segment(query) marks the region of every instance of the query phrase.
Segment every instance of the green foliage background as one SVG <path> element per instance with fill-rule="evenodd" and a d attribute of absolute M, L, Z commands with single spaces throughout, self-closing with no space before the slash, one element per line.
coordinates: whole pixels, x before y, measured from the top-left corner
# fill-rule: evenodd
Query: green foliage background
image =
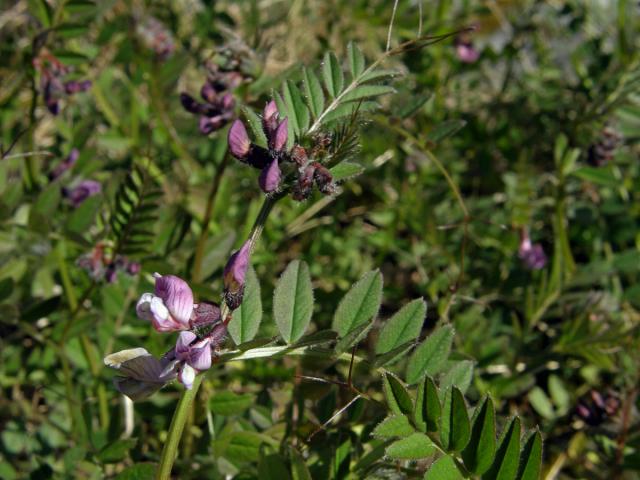
<path fill-rule="evenodd" d="M 196 93 L 205 77 L 203 65 L 222 45 L 242 51 L 243 70 L 254 77 L 235 92 L 243 106 L 258 112 L 284 80 L 301 81 L 303 66 L 318 72 L 328 50 L 342 62 L 352 41 L 372 63 L 385 53 L 391 20 L 391 48 L 424 34 L 442 35 L 477 24 L 470 38 L 481 56 L 468 65 L 457 57 L 453 37 L 389 57 L 381 66 L 395 73 L 382 82 L 396 92 L 376 98 L 379 108 L 361 112 L 358 162 L 364 173 L 341 183 L 342 194 L 298 203 L 288 198 L 277 203 L 251 261 L 261 288 L 258 305 L 242 305 L 263 312 L 257 338 L 273 338 L 287 321 L 287 304 L 272 305 L 276 282 L 286 268 L 308 270 L 314 291 L 310 332 L 343 327 L 333 315 L 348 288 L 370 270 L 379 269 L 384 279 L 381 308 L 357 355 L 370 360 L 402 344 L 383 328 L 396 311 L 421 296 L 427 303 L 426 322 L 411 327 L 416 345 L 441 325 L 451 325 L 456 333 L 439 366 L 423 359 L 429 374 L 437 375 L 446 409 L 459 387 L 479 418 L 489 401 L 496 408 L 498 451 L 536 448 L 535 435 L 519 439 L 520 426 L 545 438 L 541 478 L 637 478 L 640 465 L 638 380 L 639 270 L 640 97 L 639 6 L 630 1 L 398 1 L 301 0 L 297 1 L 32 1 L 4 2 L 0 14 L 0 272 L 0 478 L 152 478 L 182 386 L 170 386 L 131 409 L 114 388 L 101 358 L 114 351 L 142 346 L 157 356 L 172 347 L 175 337 L 156 333 L 135 315 L 135 300 L 152 287 L 151 272 L 172 273 L 189 280 L 198 298 L 220 301 L 222 267 L 249 232 L 263 200 L 253 171 L 226 156 L 226 130 L 203 137 L 194 117 L 181 109 L 179 92 Z M 350 363 L 293 357 L 216 364 L 208 373 L 190 417 L 174 472 L 175 478 L 422 478 L 433 460 L 387 438 L 421 435 L 401 417 L 415 415 L 389 400 L 390 380 L 362 361 L 353 370 L 353 385 L 364 394 L 338 417 L 331 418 L 354 398 L 344 386 Z M 64 98 L 58 117 L 44 107 L 32 59 L 42 47 L 52 52 L 79 77 L 93 80 L 91 90 Z M 120 274 L 114 284 L 92 280 L 76 261 L 107 238 L 115 241 L 115 250 L 142 262 L 139 276 Z M 62 183 L 85 177 L 101 181 L 104 191 L 73 209 L 46 175 L 75 147 L 81 158 Z M 142 42 L 135 28 L 150 15 L 160 20 L 175 38 L 175 52 L 163 62 Z M 419 354 L 406 350 L 387 368 L 412 385 L 406 406 L 426 395 L 422 370 L 412 373 Z M 530 271 L 518 257 L 519 233 L 524 227 L 550 258 L 544 270 Z M 590 153 L 608 125 L 622 136 L 610 162 L 597 166 Z M 119 210 L 133 226 L 125 243 L 113 214 L 125 188 L 132 193 Z M 618 403 L 610 413 L 599 407 L 593 392 Z M 516 478 L 522 471 L 510 472 L 489 470 L 486 478 Z M 450 472 L 447 456 L 432 466 Z M 589 422 L 579 415 L 580 405 L 590 408 Z M 291 331 L 286 342 L 299 340 L 300 331 Z M 460 453 L 466 462 L 476 454 L 468 449 Z M 397 417 L 388 424 L 386 403 Z M 212 210 L 206 209 L 215 184 Z"/>

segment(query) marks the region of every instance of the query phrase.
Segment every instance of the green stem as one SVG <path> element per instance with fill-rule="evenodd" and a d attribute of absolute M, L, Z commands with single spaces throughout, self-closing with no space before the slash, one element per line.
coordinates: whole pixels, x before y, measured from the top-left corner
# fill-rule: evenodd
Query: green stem
<path fill-rule="evenodd" d="M 156 480 L 169 480 L 174 462 L 177 456 L 177 452 L 184 428 L 192 408 L 192 405 L 204 378 L 204 375 L 197 376 L 191 389 L 184 390 L 174 413 L 169 430 L 167 439 L 162 450 L 158 467 L 156 474 Z M 269 214 L 277 201 L 284 196 L 284 192 L 279 194 L 265 198 L 260 211 L 257 216 L 249 238 L 253 249 L 260 237 Z M 228 313 L 228 308 L 223 303 L 221 315 L 221 318 L 225 319 Z"/>
<path fill-rule="evenodd" d="M 177 451 L 187 418 L 194 400 L 205 376 L 200 375 L 195 379 L 192 389 L 185 389 L 179 401 L 173 416 L 169 430 L 167 440 L 163 448 L 156 476 L 156 480 L 166 480 L 170 479 L 172 467 L 177 455 Z"/>

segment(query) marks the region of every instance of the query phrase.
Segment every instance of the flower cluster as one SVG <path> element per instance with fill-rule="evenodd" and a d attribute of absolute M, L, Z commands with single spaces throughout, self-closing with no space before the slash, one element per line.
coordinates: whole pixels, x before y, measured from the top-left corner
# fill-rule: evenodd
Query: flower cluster
<path fill-rule="evenodd" d="M 148 49 L 153 51 L 160 60 L 165 60 L 172 55 L 175 49 L 175 41 L 170 31 L 157 19 L 150 16 L 148 16 L 138 22 L 136 28 L 137 35 L 143 45 Z"/>
<path fill-rule="evenodd" d="M 88 90 L 91 86 L 91 81 L 87 80 L 66 79 L 71 70 L 60 62 L 54 55 L 45 50 L 37 57 L 33 61 L 34 68 L 40 72 L 40 88 L 43 95 L 46 107 L 54 115 L 58 115 L 60 108 L 60 100 L 65 96 L 71 95 Z"/>
<path fill-rule="evenodd" d="M 85 269 L 94 280 L 99 280 L 103 279 L 110 284 L 116 281 L 118 272 L 121 271 L 133 276 L 138 274 L 141 268 L 138 262 L 130 260 L 124 256 L 120 255 L 113 256 L 111 252 L 111 248 L 106 242 L 99 242 L 90 253 L 82 256 L 77 260 L 77 265 L 81 268 Z"/>
<path fill-rule="evenodd" d="M 65 172 L 69 170 L 74 166 L 77 161 L 79 157 L 79 151 L 75 148 L 73 148 L 67 157 L 56 166 L 48 175 L 49 181 L 53 181 L 57 179 L 62 176 Z"/>
<path fill-rule="evenodd" d="M 527 231 L 523 229 L 521 232 L 521 239 L 518 253 L 519 257 L 527 268 L 534 270 L 538 270 L 544 268 L 547 263 L 547 257 L 541 244 L 537 243 L 533 244 L 530 239 Z"/>
<path fill-rule="evenodd" d="M 235 102 L 232 92 L 243 80 L 242 74 L 236 71 L 225 71 L 221 67 L 215 66 L 211 68 L 207 79 L 201 88 L 200 95 L 204 103 L 199 102 L 187 93 L 183 92 L 180 97 L 183 108 L 191 113 L 199 116 L 199 130 L 206 135 L 223 127 L 234 118 Z"/>
<path fill-rule="evenodd" d="M 332 175 L 326 167 L 320 163 L 310 159 L 306 149 L 300 145 L 296 144 L 289 150 L 287 149 L 288 133 L 288 121 L 286 117 L 280 121 L 280 115 L 275 102 L 271 101 L 264 108 L 262 118 L 262 128 L 267 139 L 267 149 L 251 142 L 242 120 L 236 120 L 229 131 L 228 138 L 229 149 L 232 155 L 240 161 L 260 170 L 259 181 L 260 188 L 266 193 L 271 193 L 277 190 L 283 180 L 282 167 L 287 164 L 293 165 L 296 173 L 292 191 L 295 200 L 304 200 L 311 195 L 314 183 L 323 194 L 331 194 L 335 192 L 335 186 Z"/>
<path fill-rule="evenodd" d="M 226 323 L 222 321 L 220 309 L 216 304 L 203 302 L 195 304 L 192 290 L 185 281 L 174 275 L 162 275 L 154 274 L 156 280 L 154 293 L 143 293 L 135 308 L 139 318 L 150 321 L 155 330 L 162 333 L 180 331 L 175 347 L 163 357 L 169 362 L 163 374 L 170 370 L 175 372 L 178 379 L 186 388 L 190 389 L 197 374 L 210 368 L 214 351 L 225 339 L 227 330 Z"/>
<path fill-rule="evenodd" d="M 588 160 L 590 164 L 599 167 L 603 166 L 611 162 L 622 139 L 619 133 L 607 126 L 602 132 L 598 142 L 590 146 L 588 150 Z"/>

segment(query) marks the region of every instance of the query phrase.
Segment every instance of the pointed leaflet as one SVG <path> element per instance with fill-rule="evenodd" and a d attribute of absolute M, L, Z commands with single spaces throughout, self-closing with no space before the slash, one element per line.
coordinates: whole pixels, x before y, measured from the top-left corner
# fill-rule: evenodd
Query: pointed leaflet
<path fill-rule="evenodd" d="M 244 343 L 253 339 L 257 333 L 262 317 L 262 307 L 260 290 L 260 286 L 254 269 L 251 266 L 247 271 L 244 295 L 241 306 L 233 312 L 233 317 L 228 326 L 228 331 L 234 342 L 237 345 Z"/>
<path fill-rule="evenodd" d="M 245 115 L 248 124 L 253 134 L 254 143 L 264 148 L 268 147 L 267 146 L 267 139 L 265 134 L 262 128 L 262 123 L 260 117 L 251 109 L 247 107 L 243 107 L 243 111 Z"/>
<path fill-rule="evenodd" d="M 386 400 L 392 413 L 411 415 L 413 408 L 413 403 L 407 390 L 400 380 L 392 374 L 389 373 L 383 376 L 383 388 Z"/>
<path fill-rule="evenodd" d="M 337 342 L 334 348 L 336 353 L 340 354 L 344 352 L 364 339 L 373 326 L 375 321 L 371 320 L 358 326 L 354 328 Z"/>
<path fill-rule="evenodd" d="M 470 385 L 472 378 L 474 365 L 472 361 L 466 360 L 454 363 L 452 367 L 444 374 L 440 380 L 439 385 L 441 390 L 446 390 L 451 386 L 455 386 L 459 388 L 463 394 L 466 392 Z"/>
<path fill-rule="evenodd" d="M 426 473 L 425 472 L 424 480 L 463 480 L 463 476 L 457 467 L 452 457 L 446 455 L 435 461 Z"/>
<path fill-rule="evenodd" d="M 458 119 L 454 120 L 445 121 L 435 126 L 426 136 L 427 140 L 433 142 L 437 142 L 445 138 L 454 134 L 466 125 L 467 122 L 463 120 Z"/>
<path fill-rule="evenodd" d="M 425 458 L 431 455 L 435 452 L 436 448 L 432 440 L 425 434 L 417 432 L 407 437 L 396 441 L 387 447 L 386 452 L 386 456 L 397 459 L 415 460 Z"/>
<path fill-rule="evenodd" d="M 406 377 L 409 384 L 417 383 L 424 375 L 433 375 L 440 372 L 444 366 L 449 354 L 453 340 L 454 332 L 453 328 L 449 325 L 445 325 L 434 332 L 416 349 L 409 360 Z"/>
<path fill-rule="evenodd" d="M 389 366 L 393 364 L 406 357 L 408 352 L 413 348 L 414 344 L 413 342 L 408 342 L 384 354 L 376 356 L 375 360 L 373 364 L 374 368 L 377 368 L 381 366 Z"/>
<path fill-rule="evenodd" d="M 344 78 L 342 70 L 338 61 L 334 53 L 332 52 L 327 52 L 324 58 L 322 70 L 325 86 L 331 97 L 335 98 L 342 92 L 344 85 Z"/>
<path fill-rule="evenodd" d="M 356 282 L 341 300 L 334 315 L 332 325 L 332 329 L 337 332 L 342 337 L 360 325 L 367 322 L 377 314 L 380 305 L 382 293 L 382 274 L 377 270 L 366 273 L 358 282 Z"/>
<path fill-rule="evenodd" d="M 384 354 L 405 343 L 415 339 L 419 336 L 426 314 L 427 307 L 423 299 L 420 298 L 412 301 L 403 307 L 385 323 L 379 335 L 375 350 L 376 354 Z"/>
<path fill-rule="evenodd" d="M 498 449 L 493 463 L 490 468 L 482 477 L 483 480 L 514 480 L 519 466 L 520 440 L 520 418 L 514 417 L 507 426 L 502 434 Z"/>
<path fill-rule="evenodd" d="M 302 337 L 311 319 L 313 307 L 313 291 L 308 267 L 306 263 L 297 260 L 290 263 L 279 279 L 275 289 L 273 307 L 274 317 L 279 330 L 285 341 L 290 344 Z"/>
<path fill-rule="evenodd" d="M 422 431 L 426 431 L 433 432 L 438 430 L 439 421 L 442 409 L 435 384 L 430 377 L 425 377 L 418 387 L 417 392 L 414 413 L 414 419 L 417 427 Z"/>
<path fill-rule="evenodd" d="M 363 73 L 365 69 L 365 59 L 360 49 L 352 42 L 350 42 L 347 47 L 348 56 L 349 64 L 349 68 L 353 79 L 355 79 Z"/>
<path fill-rule="evenodd" d="M 476 407 L 472 420 L 471 437 L 467 447 L 463 450 L 462 455 L 466 468 L 471 472 L 479 475 L 483 473 L 490 467 L 495 454 L 496 446 L 496 441 L 495 412 L 493 403 L 490 397 L 485 397 L 484 401 Z"/>
<path fill-rule="evenodd" d="M 319 80 L 315 73 L 307 68 L 303 68 L 303 82 L 307 103 L 314 118 L 317 118 L 322 112 L 324 107 L 325 99 L 323 90 Z"/>
<path fill-rule="evenodd" d="M 293 122 L 293 131 L 299 136 L 308 130 L 310 119 L 309 110 L 304 102 L 300 91 L 293 81 L 287 80 L 283 86 L 283 98 L 287 106 L 289 115 L 287 115 L 289 122 Z"/>
<path fill-rule="evenodd" d="M 542 438 L 540 432 L 536 430 L 536 431 L 532 433 L 526 441 L 521 454 L 520 463 L 517 480 L 537 480 L 539 477 L 541 467 L 542 451 Z"/>
<path fill-rule="evenodd" d="M 440 427 L 440 436 L 443 447 L 448 451 L 460 451 L 465 447 L 469 440 L 470 434 L 470 425 L 467 411 L 464 399 L 459 389 L 453 387 L 446 392 L 443 408 Z"/>
<path fill-rule="evenodd" d="M 312 480 L 311 475 L 305 463 L 304 459 L 297 449 L 292 447 L 290 450 L 291 466 L 291 470 L 292 480 Z"/>
<path fill-rule="evenodd" d="M 372 433 L 373 436 L 382 438 L 398 436 L 399 437 L 403 437 L 409 435 L 415 431 L 409 422 L 409 421 L 405 415 L 393 415 L 385 419 L 379 424 L 376 427 Z"/>

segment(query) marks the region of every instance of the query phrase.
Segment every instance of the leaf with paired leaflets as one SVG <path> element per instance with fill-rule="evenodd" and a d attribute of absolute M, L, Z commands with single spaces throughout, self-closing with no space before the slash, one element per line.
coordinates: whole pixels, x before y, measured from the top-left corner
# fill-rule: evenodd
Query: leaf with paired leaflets
<path fill-rule="evenodd" d="M 384 324 L 380 332 L 374 352 L 378 355 L 386 353 L 400 346 L 405 343 L 415 339 L 419 336 L 426 315 L 427 309 L 426 303 L 420 298 L 412 301 L 403 307 L 388 320 Z"/>
<path fill-rule="evenodd" d="M 417 383 L 422 378 L 427 375 L 432 376 L 440 372 L 446 364 L 452 345 L 454 334 L 453 326 L 446 325 L 439 328 L 426 339 L 414 352 L 409 360 L 408 364 L 406 377 L 409 384 Z"/>
<path fill-rule="evenodd" d="M 468 443 L 470 436 L 470 424 L 465 402 L 462 394 L 458 388 L 453 387 L 446 392 L 444 400 L 440 425 L 440 437 L 442 445 L 446 451 L 460 452 Z"/>
<path fill-rule="evenodd" d="M 516 476 L 519 465 L 520 443 L 520 436 L 521 432 L 520 421 L 519 417 L 514 417 L 505 428 L 501 436 L 498 449 L 493 462 L 490 468 L 486 473 L 482 475 L 482 480 L 513 480 Z"/>
<path fill-rule="evenodd" d="M 424 480 L 462 480 L 464 477 L 456 465 L 454 459 L 447 455 L 444 455 L 432 464 L 428 471 L 425 473 Z"/>
<path fill-rule="evenodd" d="M 538 480 L 541 468 L 542 452 L 542 438 L 539 431 L 535 429 L 524 442 L 525 444 L 521 452 L 520 463 L 517 476 L 517 480 Z"/>
<path fill-rule="evenodd" d="M 313 290 L 307 263 L 296 260 L 289 264 L 277 282 L 274 294 L 273 310 L 275 320 L 281 335 L 288 344 L 294 343 L 301 338 L 309 324 L 313 310 Z"/>
<path fill-rule="evenodd" d="M 356 282 L 341 300 L 335 312 L 332 324 L 332 329 L 338 333 L 340 337 L 343 337 L 360 325 L 366 323 L 376 315 L 380 306 L 382 295 L 382 276 L 378 269 L 365 274 L 358 282 Z"/>
<path fill-rule="evenodd" d="M 378 424 L 372 433 L 373 436 L 382 438 L 397 437 L 403 437 L 411 434 L 415 431 L 406 416 L 401 414 L 397 414 L 388 417 Z"/>
<path fill-rule="evenodd" d="M 491 465 L 495 454 L 496 446 L 496 437 L 495 414 L 494 406 L 490 397 L 485 397 L 481 404 L 476 407 L 471 422 L 471 435 L 469 443 L 462 452 L 462 456 L 466 468 L 473 473 L 480 475 L 486 471 Z"/>
<path fill-rule="evenodd" d="M 239 345 L 253 340 L 258 331 L 262 318 L 262 307 L 260 287 L 254 268 L 250 267 L 247 272 L 243 299 L 240 307 L 233 312 L 233 316 L 228 326 L 228 331 L 235 344 Z"/>
<path fill-rule="evenodd" d="M 417 432 L 406 437 L 396 441 L 387 447 L 385 452 L 388 457 L 399 460 L 417 460 L 429 457 L 436 451 L 436 447 L 432 440 L 427 435 Z"/>
<path fill-rule="evenodd" d="M 429 377 L 425 377 L 418 386 L 414 411 L 414 420 L 418 428 L 424 432 L 436 432 L 439 428 L 439 422 L 442 411 L 442 407 L 439 398 L 437 389 L 433 380 Z"/>
<path fill-rule="evenodd" d="M 413 411 L 413 403 L 410 395 L 407 389 L 397 377 L 390 373 L 383 375 L 383 388 L 386 400 L 389 407 L 392 412 L 398 414 L 412 415 Z"/>

